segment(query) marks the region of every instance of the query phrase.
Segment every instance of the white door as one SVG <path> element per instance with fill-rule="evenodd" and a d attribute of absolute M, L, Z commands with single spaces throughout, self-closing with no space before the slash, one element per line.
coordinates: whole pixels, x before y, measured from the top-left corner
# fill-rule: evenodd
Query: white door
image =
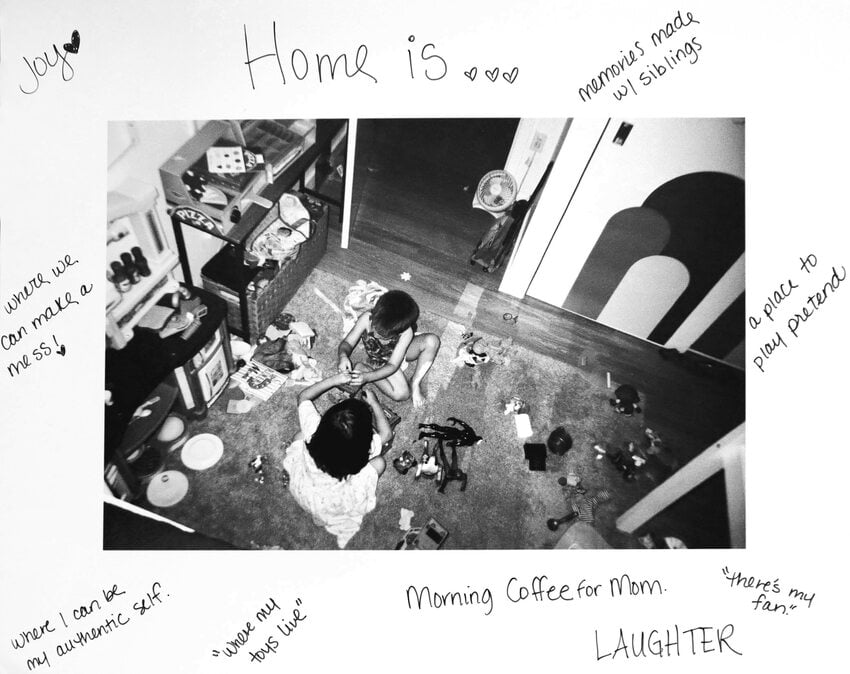
<path fill-rule="evenodd" d="M 744 179 L 743 126 L 730 119 L 680 119 L 611 119 L 605 128 L 568 207 L 528 290 L 528 295 L 557 306 L 562 306 L 592 249 L 608 221 L 621 210 L 640 206 L 655 189 L 676 177 L 691 173 L 710 171 L 724 173 Z M 623 144 L 614 143 L 614 138 L 624 122 L 634 125 Z M 546 190 L 561 189 L 564 194 L 565 206 L 573 187 L 548 184 Z"/>

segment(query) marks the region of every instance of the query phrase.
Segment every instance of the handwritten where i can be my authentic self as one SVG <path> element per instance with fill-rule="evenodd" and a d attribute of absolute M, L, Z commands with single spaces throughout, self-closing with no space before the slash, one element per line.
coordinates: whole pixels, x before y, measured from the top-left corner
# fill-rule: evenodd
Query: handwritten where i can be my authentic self
<path fill-rule="evenodd" d="M 67 609 L 57 611 L 58 619 L 50 617 L 40 621 L 35 626 L 20 630 L 10 638 L 13 651 L 24 651 L 21 656 L 26 658 L 26 671 L 38 671 L 42 668 L 51 669 L 52 663 L 75 652 L 80 652 L 91 643 L 105 638 L 130 624 L 134 619 L 150 614 L 153 609 L 161 605 L 171 594 L 165 593 L 160 581 L 153 581 L 143 593 L 135 594 L 130 598 L 123 598 L 128 592 L 114 583 L 94 596 L 68 611 Z M 62 633 L 68 630 L 76 630 L 72 635 Z M 42 652 L 32 652 L 40 648 Z M 51 644 L 44 645 L 49 639 Z"/>

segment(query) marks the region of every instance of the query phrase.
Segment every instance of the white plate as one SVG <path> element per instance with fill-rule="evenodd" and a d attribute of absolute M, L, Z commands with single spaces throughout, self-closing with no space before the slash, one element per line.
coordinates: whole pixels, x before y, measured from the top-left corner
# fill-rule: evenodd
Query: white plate
<path fill-rule="evenodd" d="M 182 448 L 181 457 L 182 461 L 186 467 L 199 471 L 204 470 L 214 465 L 221 457 L 223 453 L 223 444 L 221 440 L 218 436 L 211 434 L 199 434 L 189 439 Z"/>
<path fill-rule="evenodd" d="M 170 507 L 181 501 L 188 491 L 188 479 L 184 474 L 178 471 L 171 470 L 154 475 L 147 487 L 146 495 L 149 502 L 156 507 Z"/>

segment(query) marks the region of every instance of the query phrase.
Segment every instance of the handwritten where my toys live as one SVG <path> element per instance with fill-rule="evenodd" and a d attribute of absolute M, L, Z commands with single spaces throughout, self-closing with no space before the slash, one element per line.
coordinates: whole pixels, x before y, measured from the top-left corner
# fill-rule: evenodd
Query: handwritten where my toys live
<path fill-rule="evenodd" d="M 816 270 L 819 260 L 815 254 L 811 253 L 799 259 L 800 264 L 799 271 L 805 272 L 803 278 L 815 284 L 814 288 L 804 289 L 795 279 L 799 280 L 799 276 L 790 276 L 779 284 L 776 289 L 766 296 L 761 312 L 748 317 L 748 325 L 753 330 L 764 332 L 764 327 L 774 333 L 759 345 L 758 355 L 753 358 L 753 363 L 761 373 L 765 373 L 769 359 L 775 358 L 777 354 L 787 350 L 805 334 L 806 326 L 822 309 L 839 288 L 846 277 L 845 266 L 834 265 L 827 271 Z M 789 303 L 795 304 L 782 319 L 778 315 L 788 308 Z M 784 321 L 784 327 L 777 327 L 777 319 Z M 802 293 L 806 298 L 798 298 Z M 811 277 L 818 279 L 812 282 Z"/>
<path fill-rule="evenodd" d="M 0 332 L 0 347 L 6 359 L 4 365 L 8 377 L 14 378 L 52 356 L 64 357 L 67 352 L 66 346 L 53 332 L 49 337 L 41 338 L 45 328 L 53 327 L 53 321 L 80 305 L 80 301 L 92 293 L 93 284 L 74 282 L 72 270 L 79 262 L 69 254 L 65 254 L 47 271 L 38 271 L 20 288 L 3 297 L 3 312 L 15 321 L 10 329 L 6 325 Z M 30 302 L 35 304 L 37 296 L 44 298 L 49 292 L 51 299 L 42 301 L 25 320 L 20 320 L 19 315 Z M 67 288 L 72 283 L 72 289 Z"/>

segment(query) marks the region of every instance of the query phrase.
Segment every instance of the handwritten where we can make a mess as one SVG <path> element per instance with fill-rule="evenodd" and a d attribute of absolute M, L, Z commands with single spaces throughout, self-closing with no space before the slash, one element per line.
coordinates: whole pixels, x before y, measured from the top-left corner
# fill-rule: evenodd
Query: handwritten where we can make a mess
<path fill-rule="evenodd" d="M 748 316 L 748 324 L 751 329 L 764 333 L 766 328 L 774 332 L 766 340 L 762 334 L 758 354 L 753 359 L 753 363 L 761 373 L 766 372 L 768 361 L 782 351 L 787 351 L 804 333 L 804 326 L 824 307 L 839 288 L 846 277 L 845 266 L 835 265 L 827 272 L 816 271 L 819 261 L 815 254 L 811 253 L 799 259 L 801 265 L 799 270 L 805 273 L 804 279 L 808 280 L 812 275 L 817 278 L 815 290 L 803 290 L 793 276 L 781 282 L 765 299 L 761 314 Z M 776 327 L 779 312 L 783 312 L 791 302 L 796 302 L 796 306 L 784 317 L 784 327 Z M 805 299 L 800 299 L 801 294 L 809 294 Z"/>
<path fill-rule="evenodd" d="M 13 323 L 11 327 L 4 326 L 0 334 L 0 346 L 5 358 L 5 369 L 8 376 L 13 379 L 38 363 L 44 363 L 48 357 L 56 356 L 64 357 L 67 352 L 66 345 L 53 333 L 47 338 L 41 338 L 46 328 L 52 328 L 54 320 L 80 304 L 80 300 L 91 294 L 94 286 L 88 282 L 74 283 L 70 272 L 79 262 L 69 254 L 65 254 L 47 271 L 38 271 L 22 286 L 3 298 L 3 318 L 12 317 Z M 39 304 L 27 318 L 20 320 L 20 313 L 38 298 L 47 295 L 52 290 L 52 298 L 45 304 Z"/>

